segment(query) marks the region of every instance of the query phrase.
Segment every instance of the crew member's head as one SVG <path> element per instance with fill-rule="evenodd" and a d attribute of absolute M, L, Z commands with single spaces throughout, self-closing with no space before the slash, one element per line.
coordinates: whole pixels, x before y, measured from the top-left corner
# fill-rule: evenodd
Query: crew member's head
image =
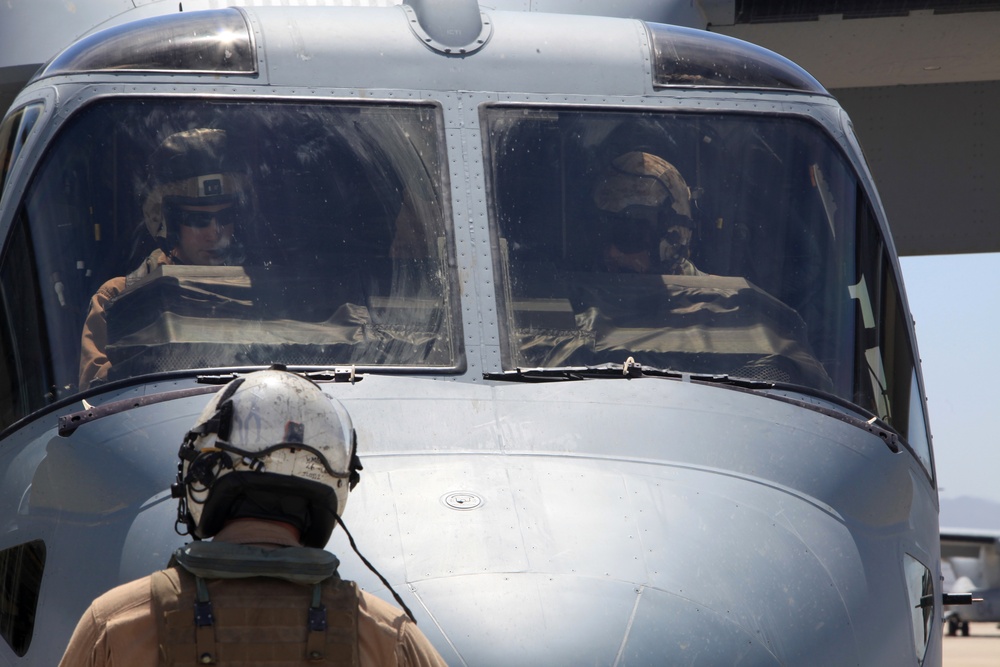
<path fill-rule="evenodd" d="M 246 177 L 227 145 L 227 135 L 224 130 L 202 128 L 178 132 L 167 137 L 151 156 L 151 187 L 144 206 L 145 224 L 164 252 L 179 264 L 218 265 L 239 263 L 242 254 L 237 238 L 239 227 L 248 214 L 249 185 Z"/>
<path fill-rule="evenodd" d="M 634 150 L 615 158 L 598 183 L 594 193 L 594 201 L 609 232 L 610 244 L 604 251 L 604 258 L 609 270 L 640 273 L 680 273 L 690 257 L 690 245 L 694 224 L 691 213 L 691 191 L 675 166 L 655 155 Z"/>
<path fill-rule="evenodd" d="M 179 498 L 178 530 L 182 524 L 195 539 L 211 538 L 230 520 L 250 518 L 284 522 L 298 529 L 303 545 L 324 548 L 352 489 L 359 479 L 355 432 L 345 407 L 327 396 L 315 383 L 301 376 L 281 370 L 258 371 L 230 382 L 212 398 L 181 445 L 177 483 L 173 487 L 173 496 Z"/>

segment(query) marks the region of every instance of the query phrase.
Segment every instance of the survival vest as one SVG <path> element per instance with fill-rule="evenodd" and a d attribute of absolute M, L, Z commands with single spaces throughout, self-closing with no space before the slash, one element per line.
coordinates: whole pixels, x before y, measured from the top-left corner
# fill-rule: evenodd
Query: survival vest
<path fill-rule="evenodd" d="M 168 569 L 153 574 L 151 581 L 152 611 L 158 622 L 159 667 L 200 665 L 282 667 L 301 665 L 329 667 L 357 667 L 359 659 L 358 636 L 358 593 L 354 583 L 343 581 L 336 572 L 339 562 L 335 556 L 321 549 L 290 547 L 269 550 L 254 546 L 211 542 L 194 542 L 175 551 Z"/>

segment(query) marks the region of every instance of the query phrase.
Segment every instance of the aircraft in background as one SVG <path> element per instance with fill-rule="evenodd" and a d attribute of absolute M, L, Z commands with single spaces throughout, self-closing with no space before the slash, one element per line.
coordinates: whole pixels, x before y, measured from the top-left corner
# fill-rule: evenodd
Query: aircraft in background
<path fill-rule="evenodd" d="M 706 3 L 616 3 L 627 18 L 521 11 L 467 1 L 419 0 L 376 8 L 203 1 L 145 3 L 120 14 L 117 3 L 88 3 L 94 30 L 50 56 L 13 100 L 0 128 L 0 348 L 0 664 L 55 664 L 83 608 L 103 590 L 160 568 L 186 537 L 174 532 L 176 506 L 169 491 L 180 442 L 214 390 L 233 376 L 278 363 L 313 377 L 351 413 L 365 470 L 344 517 L 359 545 L 402 596 L 449 665 L 569 664 L 940 665 L 942 601 L 937 488 L 916 346 L 888 221 L 848 116 L 826 89 L 796 64 L 752 44 L 665 21 L 703 27 Z M 222 266 L 165 265 L 132 272 L 182 225 L 153 156 L 170 136 L 205 129 L 228 138 L 224 166 L 197 181 L 240 211 Z M 109 279 L 123 276 L 125 289 L 106 305 L 106 364 L 81 373 L 81 336 L 92 295 Z M 341 573 L 374 593 L 385 592 L 336 531 L 328 548 L 341 556 Z"/>
<path fill-rule="evenodd" d="M 1000 531 L 941 529 L 941 552 L 945 591 L 950 594 L 972 596 L 975 600 L 974 604 L 957 606 L 946 605 L 944 615 L 948 636 L 970 636 L 970 622 L 1000 622 Z"/>

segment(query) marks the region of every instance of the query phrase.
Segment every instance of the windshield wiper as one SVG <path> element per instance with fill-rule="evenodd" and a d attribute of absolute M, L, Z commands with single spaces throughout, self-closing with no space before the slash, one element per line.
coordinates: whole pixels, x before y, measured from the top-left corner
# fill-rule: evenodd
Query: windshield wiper
<path fill-rule="evenodd" d="M 66 415 L 60 416 L 58 420 L 58 434 L 63 437 L 71 435 L 76 429 L 85 424 L 102 418 L 128 410 L 167 401 L 214 392 L 218 390 L 220 386 L 209 386 L 167 391 L 120 400 L 98 406 L 91 406 L 85 401 L 86 409 Z"/>
<path fill-rule="evenodd" d="M 170 390 L 116 401 L 98 406 L 92 406 L 84 400 L 86 409 L 58 417 L 58 434 L 64 437 L 71 435 L 76 429 L 85 424 L 124 411 L 162 402 L 215 392 L 222 386 L 241 376 L 241 373 L 233 372 L 215 375 L 199 375 L 196 379 L 197 383 L 204 386 L 175 390 Z M 350 366 L 300 373 L 314 382 L 357 382 L 364 379 L 354 366 Z M 272 365 L 272 369 L 279 368 L 279 365 Z M 286 370 L 281 365 L 280 370 Z"/>
<path fill-rule="evenodd" d="M 624 378 L 628 379 L 642 377 L 643 373 L 635 364 L 628 366 L 621 364 L 605 363 L 600 365 L 535 368 L 518 368 L 514 370 L 498 372 L 483 372 L 483 379 L 517 382 L 545 382 L 571 380 L 580 380 L 602 378 Z"/>
<path fill-rule="evenodd" d="M 818 403 L 801 400 L 770 391 L 763 391 L 763 395 L 769 398 L 824 414 L 863 429 L 882 438 L 891 451 L 898 453 L 900 449 L 900 438 L 893 428 L 878 417 L 830 393 L 800 385 L 735 377 L 724 374 L 697 374 L 646 366 L 636 363 L 630 359 L 623 364 L 607 363 L 599 365 L 540 368 L 519 368 L 510 371 L 483 373 L 483 379 L 527 383 L 617 378 L 632 379 L 646 377 L 666 378 L 688 382 L 719 384 L 735 389 L 755 393 L 765 390 L 789 391 L 819 398 L 843 408 L 839 410 Z M 869 418 L 861 418 L 851 413 L 866 414 Z"/>
<path fill-rule="evenodd" d="M 597 365 L 527 368 L 519 368 L 510 371 L 494 372 L 484 372 L 483 379 L 516 382 L 538 382 L 567 381 L 591 379 L 612 379 L 617 378 L 632 379 L 644 377 L 656 377 L 690 381 L 714 383 L 757 389 L 770 389 L 775 387 L 774 383 L 734 377 L 724 374 L 709 374 L 691 373 L 642 365 L 629 358 L 624 364 L 610 363 Z"/>
<path fill-rule="evenodd" d="M 354 365 L 344 367 L 337 367 L 312 371 L 289 371 L 316 382 L 332 382 L 336 383 L 345 382 L 355 383 L 363 380 L 363 374 Z M 231 372 L 217 375 L 198 375 L 196 381 L 200 384 L 225 384 L 246 374 L 238 372 Z M 274 364 L 269 369 L 274 370 L 288 370 L 287 366 L 280 364 Z"/>

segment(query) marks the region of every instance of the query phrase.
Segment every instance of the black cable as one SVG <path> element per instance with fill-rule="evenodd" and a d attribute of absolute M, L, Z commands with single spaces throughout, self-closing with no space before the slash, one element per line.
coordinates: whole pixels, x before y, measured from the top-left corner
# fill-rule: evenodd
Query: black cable
<path fill-rule="evenodd" d="M 411 611 L 392 587 L 389 583 L 359 551 L 353 538 L 338 513 L 336 518 L 337 522 L 343 529 L 348 538 L 350 545 L 356 554 L 369 569 L 372 572 L 378 577 L 381 582 L 390 592 L 396 601 L 402 608 L 410 619 L 416 624 L 416 619 Z"/>

